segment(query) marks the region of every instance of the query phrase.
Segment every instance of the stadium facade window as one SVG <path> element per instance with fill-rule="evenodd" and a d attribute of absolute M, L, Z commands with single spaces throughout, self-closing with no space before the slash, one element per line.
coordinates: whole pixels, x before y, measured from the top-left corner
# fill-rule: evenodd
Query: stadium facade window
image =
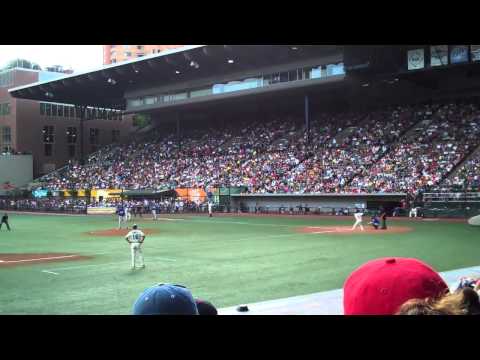
<path fill-rule="evenodd" d="M 45 105 L 46 115 L 47 116 L 51 116 L 52 112 L 52 105 L 48 103 Z"/>
<path fill-rule="evenodd" d="M 55 117 L 58 115 L 58 109 L 56 104 L 52 104 L 52 116 Z"/>
<path fill-rule="evenodd" d="M 53 152 L 53 144 L 47 143 L 46 143 L 44 145 L 44 155 L 48 157 L 52 156 Z"/>
<path fill-rule="evenodd" d="M 9 126 L 5 126 L 3 128 L 2 126 L 1 133 L 2 149 L 4 146 L 11 145 L 11 129 Z"/>
<path fill-rule="evenodd" d="M 468 62 L 469 50 L 467 45 L 452 45 L 454 46 L 450 46 L 450 62 L 451 64 L 464 63 Z"/>
<path fill-rule="evenodd" d="M 448 65 L 448 45 L 435 45 L 430 47 L 430 66 L 432 67 L 439 66 Z"/>
<path fill-rule="evenodd" d="M 149 96 L 145 98 L 145 105 L 152 105 L 156 103 L 157 103 L 158 99 L 156 96 Z"/>
<path fill-rule="evenodd" d="M 99 129 L 97 128 L 90 128 L 90 134 L 89 138 L 90 142 L 91 145 L 95 145 L 99 144 Z"/>
<path fill-rule="evenodd" d="M 281 72 L 280 75 L 280 82 L 287 82 L 289 81 L 289 77 L 288 72 Z"/>
<path fill-rule="evenodd" d="M 116 63 L 117 61 L 115 58 L 111 60 L 112 63 Z"/>
<path fill-rule="evenodd" d="M 68 154 L 69 158 L 74 158 L 75 156 L 76 150 L 76 146 L 74 145 L 68 145 Z"/>
<path fill-rule="evenodd" d="M 414 70 L 423 69 L 425 66 L 425 59 L 424 50 L 423 48 L 419 48 L 417 49 L 413 49 L 408 51 L 407 54 L 407 69 L 410 70 Z"/>
<path fill-rule="evenodd" d="M 470 46 L 471 54 L 471 61 L 480 61 L 480 45 L 472 45 Z"/>
<path fill-rule="evenodd" d="M 124 55 L 127 57 L 131 57 L 132 55 L 132 53 L 128 51 L 127 53 L 126 51 Z"/>
<path fill-rule="evenodd" d="M 70 113 L 70 111 L 69 107 L 65 106 L 64 107 L 63 111 L 64 117 L 68 118 Z"/>
<path fill-rule="evenodd" d="M 137 45 L 137 49 L 139 50 L 143 50 L 144 48 L 144 46 L 142 45 Z"/>
<path fill-rule="evenodd" d="M 120 139 L 120 130 L 112 130 L 112 142 L 115 143 L 119 141 Z"/>
<path fill-rule="evenodd" d="M 203 96 L 213 95 L 213 91 L 212 88 L 202 88 L 204 89 L 199 89 L 190 91 L 190 97 L 193 98 Z"/>
<path fill-rule="evenodd" d="M 296 70 L 291 70 L 293 71 L 289 71 L 288 74 L 289 81 L 294 81 L 298 80 L 298 71 Z"/>
<path fill-rule="evenodd" d="M 13 85 L 13 71 L 11 70 L 6 70 L 8 71 L 1 72 L 0 75 L 0 87 L 8 87 Z"/>
<path fill-rule="evenodd" d="M 299 68 L 281 72 L 261 75 L 245 79 L 233 80 L 225 84 L 214 84 L 203 88 L 183 91 L 176 93 L 159 94 L 155 95 L 149 95 L 142 98 L 135 98 L 126 100 L 128 107 L 139 107 L 145 105 L 153 105 L 156 103 L 167 103 L 192 98 L 245 90 L 269 86 L 274 84 L 293 81 L 314 79 L 345 74 L 343 62 L 335 64 L 329 64 L 325 67 L 323 66 Z"/>
<path fill-rule="evenodd" d="M 70 118 L 75 118 L 75 109 L 72 105 L 72 107 L 70 107 Z"/>
<path fill-rule="evenodd" d="M 9 115 L 11 110 L 10 109 L 10 103 L 2 103 L 4 104 L 0 104 L 0 116 L 4 116 Z"/>
<path fill-rule="evenodd" d="M 77 140 L 77 128 L 75 127 L 67 127 L 66 136 L 67 134 L 67 143 L 70 144 L 75 144 Z"/>
<path fill-rule="evenodd" d="M 63 108 L 65 108 L 61 105 L 58 105 L 58 115 L 59 117 L 63 117 Z"/>
<path fill-rule="evenodd" d="M 43 137 L 43 142 L 46 143 L 54 143 L 54 135 L 55 137 L 54 130 L 54 126 L 49 125 L 45 125 L 47 126 L 44 126 L 42 131 Z"/>

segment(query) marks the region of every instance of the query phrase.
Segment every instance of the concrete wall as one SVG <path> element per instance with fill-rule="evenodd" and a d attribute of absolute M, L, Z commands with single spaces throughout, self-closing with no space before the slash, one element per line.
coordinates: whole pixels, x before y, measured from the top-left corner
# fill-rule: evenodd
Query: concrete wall
<path fill-rule="evenodd" d="M 310 207 L 312 211 L 320 207 L 325 211 L 329 211 L 333 208 L 349 208 L 362 207 L 367 208 L 367 203 L 386 204 L 394 202 L 398 202 L 406 196 L 402 194 L 388 195 L 352 195 L 322 194 L 318 195 L 265 195 L 231 196 L 232 208 L 240 207 L 240 204 L 252 210 L 256 207 L 264 207 L 268 206 L 272 209 L 277 209 L 280 207 L 284 207 L 288 208 L 292 207 L 296 209 L 300 205 Z"/>

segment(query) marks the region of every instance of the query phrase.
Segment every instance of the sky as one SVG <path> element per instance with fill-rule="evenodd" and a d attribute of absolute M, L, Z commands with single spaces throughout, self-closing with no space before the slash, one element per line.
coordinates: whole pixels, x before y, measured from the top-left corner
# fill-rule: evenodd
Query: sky
<path fill-rule="evenodd" d="M 10 61 L 18 58 L 22 58 L 39 64 L 42 69 L 48 66 L 56 65 L 60 65 L 67 69 L 72 68 L 76 73 L 90 70 L 96 68 L 101 67 L 103 63 L 103 50 L 102 45 L 0 45 L 0 68 Z"/>

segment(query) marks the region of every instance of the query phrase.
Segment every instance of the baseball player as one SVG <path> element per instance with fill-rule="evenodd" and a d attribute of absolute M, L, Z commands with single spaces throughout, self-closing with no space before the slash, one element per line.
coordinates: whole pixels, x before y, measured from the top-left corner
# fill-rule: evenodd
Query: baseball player
<path fill-rule="evenodd" d="M 371 221 L 370 224 L 376 229 L 374 230 L 378 230 L 378 229 L 380 225 L 380 221 L 377 215 L 375 214 L 371 217 Z"/>
<path fill-rule="evenodd" d="M 418 215 L 418 207 L 413 207 L 410 209 L 409 216 L 410 217 L 415 217 L 415 219 Z"/>
<path fill-rule="evenodd" d="M 125 223 L 126 225 L 126 217 L 125 210 L 123 206 L 121 206 L 117 208 L 117 212 L 116 212 L 118 216 L 118 229 L 121 229 L 122 225 L 122 223 Z M 127 225 L 126 228 L 128 228 Z"/>
<path fill-rule="evenodd" d="M 380 214 L 381 222 L 381 230 L 386 230 L 387 228 L 387 213 L 385 209 L 383 209 L 381 215 Z"/>
<path fill-rule="evenodd" d="M 213 207 L 213 206 L 212 202 L 208 202 L 208 209 L 209 217 L 212 217 Z"/>
<path fill-rule="evenodd" d="M 126 241 L 130 244 L 131 252 L 131 269 L 134 270 L 136 266 L 136 259 L 138 258 L 138 262 L 141 268 L 145 268 L 143 253 L 141 247 L 143 243 L 145 238 L 145 234 L 140 230 L 138 230 L 138 225 L 134 224 L 131 231 L 125 236 Z"/>
<path fill-rule="evenodd" d="M 8 222 L 8 217 L 7 213 L 4 213 L 4 214 L 1 219 L 0 226 L 0 231 L 3 224 L 5 224 L 7 228 L 8 231 L 11 231 L 11 229 Z"/>
<path fill-rule="evenodd" d="M 153 217 L 154 220 L 157 220 L 157 205 L 156 203 L 152 203 L 151 206 L 151 210 Z"/>
<path fill-rule="evenodd" d="M 361 230 L 364 231 L 364 228 L 362 224 L 363 221 L 362 216 L 363 218 L 363 213 L 360 209 L 356 209 L 355 214 L 354 212 L 354 217 L 356 221 L 355 222 L 351 230 L 353 231 L 359 225 Z"/>
<path fill-rule="evenodd" d="M 130 206 L 131 206 L 128 202 L 125 208 L 125 211 L 126 221 L 130 221 L 132 216 L 131 214 L 131 210 Z"/>

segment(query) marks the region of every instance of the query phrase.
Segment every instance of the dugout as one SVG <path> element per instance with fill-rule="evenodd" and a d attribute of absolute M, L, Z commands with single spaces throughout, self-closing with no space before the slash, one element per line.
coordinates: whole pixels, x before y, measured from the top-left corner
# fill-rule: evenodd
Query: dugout
<path fill-rule="evenodd" d="M 406 198 L 406 194 L 402 193 L 378 194 L 320 194 L 235 194 L 231 195 L 231 205 L 234 211 L 256 213 L 304 213 L 332 215 L 349 214 L 354 212 L 356 208 L 363 208 L 369 211 L 377 211 L 382 208 L 387 210 L 387 213 L 392 214 L 394 208 L 400 205 L 401 201 Z"/>

